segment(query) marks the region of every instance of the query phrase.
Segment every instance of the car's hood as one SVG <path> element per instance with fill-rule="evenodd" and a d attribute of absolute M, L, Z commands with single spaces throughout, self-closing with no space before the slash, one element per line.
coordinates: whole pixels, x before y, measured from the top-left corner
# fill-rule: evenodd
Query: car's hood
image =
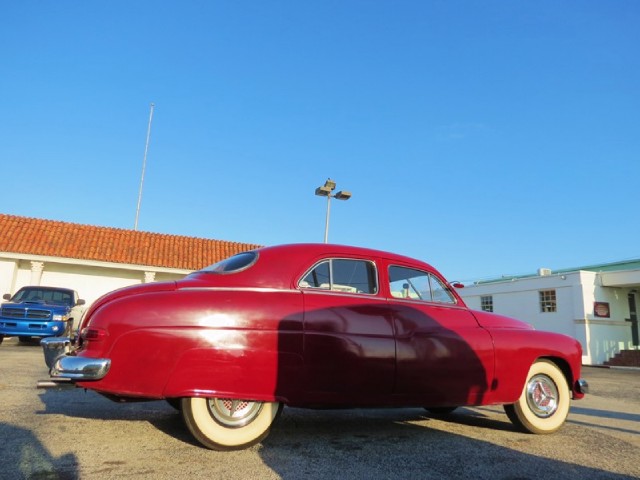
<path fill-rule="evenodd" d="M 489 330 L 494 329 L 511 329 L 530 330 L 534 330 L 534 327 L 525 322 L 501 315 L 493 313 L 481 311 L 472 311 L 473 314 L 480 325 L 481 326 Z"/>

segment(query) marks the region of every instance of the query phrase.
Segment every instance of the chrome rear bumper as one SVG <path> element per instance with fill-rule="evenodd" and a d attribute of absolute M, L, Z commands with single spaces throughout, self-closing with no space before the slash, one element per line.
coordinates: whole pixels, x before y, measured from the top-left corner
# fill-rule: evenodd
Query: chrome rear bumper
<path fill-rule="evenodd" d="M 46 365 L 50 369 L 51 369 L 56 359 L 61 356 L 68 355 L 71 351 L 71 339 L 68 337 L 46 337 L 40 341 L 40 345 L 42 346 Z"/>
<path fill-rule="evenodd" d="M 56 359 L 50 370 L 50 376 L 54 378 L 63 378 L 75 381 L 89 381 L 102 379 L 107 373 L 111 363 L 109 359 L 99 359 L 70 356 L 61 356 Z"/>
<path fill-rule="evenodd" d="M 106 375 L 110 367 L 111 359 L 106 359 L 79 357 L 72 354 L 71 347 L 71 340 L 66 337 L 49 337 L 41 340 L 46 364 L 49 368 L 49 372 L 52 383 L 57 384 L 68 382 L 85 381 L 92 381 L 101 379 Z M 43 387 L 48 386 L 47 382 L 42 382 Z"/>

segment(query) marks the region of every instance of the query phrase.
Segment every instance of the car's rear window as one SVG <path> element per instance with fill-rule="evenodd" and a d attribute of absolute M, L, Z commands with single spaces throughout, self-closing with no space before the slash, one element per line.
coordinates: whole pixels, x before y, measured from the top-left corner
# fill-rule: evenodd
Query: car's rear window
<path fill-rule="evenodd" d="M 251 251 L 237 254 L 207 267 L 202 270 L 203 272 L 221 274 L 233 273 L 247 269 L 255 263 L 258 257 L 257 252 Z"/>

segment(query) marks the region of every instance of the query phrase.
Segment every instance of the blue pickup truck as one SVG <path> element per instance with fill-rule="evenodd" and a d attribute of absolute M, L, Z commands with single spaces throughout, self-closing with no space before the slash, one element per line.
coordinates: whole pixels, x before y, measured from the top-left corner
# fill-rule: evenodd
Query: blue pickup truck
<path fill-rule="evenodd" d="M 66 336 L 73 337 L 78 327 L 84 309 L 80 308 L 85 303 L 74 290 L 63 288 L 35 286 L 26 286 L 21 288 L 11 297 L 8 293 L 2 297 L 9 302 L 2 303 L 0 310 L 0 344 L 6 336 L 17 336 L 21 342 L 26 342 L 34 337 L 39 338 L 55 336 Z"/>

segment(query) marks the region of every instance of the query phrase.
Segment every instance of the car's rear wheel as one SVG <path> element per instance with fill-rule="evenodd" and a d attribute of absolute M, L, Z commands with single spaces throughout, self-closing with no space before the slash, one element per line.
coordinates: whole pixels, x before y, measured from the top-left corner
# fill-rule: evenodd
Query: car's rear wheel
<path fill-rule="evenodd" d="M 526 382 L 521 395 L 516 403 L 503 406 L 510 420 L 520 429 L 528 433 L 545 434 L 554 432 L 562 426 L 568 415 L 570 404 L 570 393 L 567 381 L 563 373 L 553 362 L 546 360 L 539 360 L 532 365 L 528 373 Z"/>
<path fill-rule="evenodd" d="M 20 343 L 29 343 L 31 341 L 31 337 L 29 336 L 19 336 L 18 339 Z"/>
<path fill-rule="evenodd" d="M 248 400 L 213 398 L 191 398 L 182 398 L 181 412 L 186 425 L 197 440 L 206 447 L 215 450 L 236 450 L 246 448 L 259 442 L 267 436 L 270 428 L 282 409 L 282 405 L 277 402 L 259 402 Z"/>
<path fill-rule="evenodd" d="M 2 344 L 5 335 L 1 334 L 0 337 L 0 344 Z"/>

